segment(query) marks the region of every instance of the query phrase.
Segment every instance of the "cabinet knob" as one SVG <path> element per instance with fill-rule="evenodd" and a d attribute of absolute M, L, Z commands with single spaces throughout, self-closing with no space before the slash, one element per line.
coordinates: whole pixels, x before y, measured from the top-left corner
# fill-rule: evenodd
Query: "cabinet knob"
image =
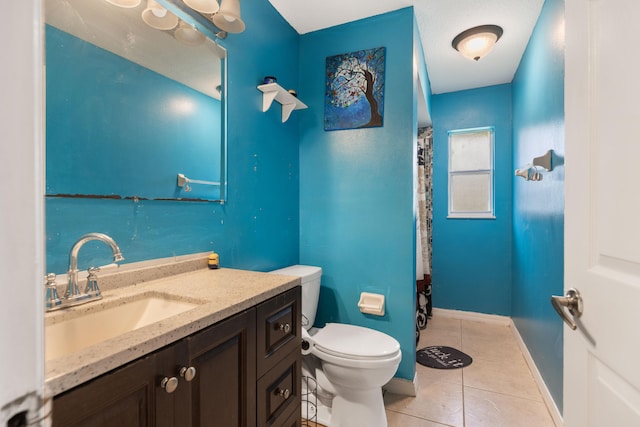
<path fill-rule="evenodd" d="M 289 323 L 284 323 L 286 324 L 279 324 L 278 330 L 285 332 L 283 333 L 289 333 L 291 329 L 291 327 Z"/>
<path fill-rule="evenodd" d="M 180 376 L 182 377 L 188 382 L 192 381 L 195 378 L 196 374 L 196 368 L 191 366 L 189 367 L 182 367 L 179 372 Z"/>
<path fill-rule="evenodd" d="M 289 389 L 281 389 L 279 388 L 275 390 L 275 394 L 280 396 L 285 400 L 286 400 L 290 397 L 291 393 Z"/>
<path fill-rule="evenodd" d="M 164 377 L 161 381 L 160 386 L 168 393 L 173 393 L 176 389 L 178 386 L 179 380 L 175 377 Z"/>

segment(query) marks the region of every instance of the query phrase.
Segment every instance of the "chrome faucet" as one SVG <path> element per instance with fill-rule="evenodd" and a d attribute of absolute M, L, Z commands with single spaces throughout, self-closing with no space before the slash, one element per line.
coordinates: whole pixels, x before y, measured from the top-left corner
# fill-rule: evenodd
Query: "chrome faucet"
<path fill-rule="evenodd" d="M 67 288 L 64 294 L 64 298 L 59 299 L 55 287 L 55 275 L 51 274 L 47 276 L 47 300 L 46 305 L 48 311 L 80 304 L 101 298 L 101 294 L 98 286 L 96 273 L 99 271 L 99 268 L 92 267 L 88 269 L 89 275 L 87 282 L 87 288 L 84 293 L 79 291 L 78 284 L 78 272 L 77 261 L 79 251 L 84 244 L 90 241 L 97 240 L 109 245 L 112 251 L 113 261 L 118 262 L 124 260 L 119 247 L 113 239 L 106 234 L 98 233 L 89 233 L 80 237 L 74 244 L 71 250 L 69 258 L 68 283 Z"/>
<path fill-rule="evenodd" d="M 96 240 L 101 241 L 111 247 L 114 262 L 118 262 L 124 260 L 119 247 L 113 239 L 106 234 L 98 233 L 89 233 L 82 236 L 76 241 L 71 250 L 69 258 L 70 261 L 68 273 L 68 285 L 65 294 L 65 299 L 72 301 L 80 299 L 85 299 L 89 297 L 89 295 L 81 293 L 78 288 L 78 275 L 77 260 L 79 251 L 84 244 L 90 241 Z"/>

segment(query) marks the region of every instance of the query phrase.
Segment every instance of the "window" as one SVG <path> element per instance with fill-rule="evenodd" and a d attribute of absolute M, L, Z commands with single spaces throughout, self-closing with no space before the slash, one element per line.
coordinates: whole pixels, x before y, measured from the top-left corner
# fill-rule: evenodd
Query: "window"
<path fill-rule="evenodd" d="M 493 181 L 494 129 L 492 127 L 450 131 L 449 136 L 449 201 L 448 218 L 494 218 Z"/>

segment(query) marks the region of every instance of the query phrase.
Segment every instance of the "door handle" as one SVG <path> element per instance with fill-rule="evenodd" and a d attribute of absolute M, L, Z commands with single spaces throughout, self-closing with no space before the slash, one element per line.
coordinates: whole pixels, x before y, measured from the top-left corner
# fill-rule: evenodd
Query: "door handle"
<path fill-rule="evenodd" d="M 566 291 L 565 296 L 551 296 L 551 303 L 554 309 L 563 320 L 572 330 L 576 330 L 577 326 L 575 322 L 572 317 L 574 317 L 580 317 L 583 311 L 583 301 L 579 291 L 573 288 L 571 288 Z M 571 317 L 569 317 L 564 309 L 565 306 L 571 315 Z"/>

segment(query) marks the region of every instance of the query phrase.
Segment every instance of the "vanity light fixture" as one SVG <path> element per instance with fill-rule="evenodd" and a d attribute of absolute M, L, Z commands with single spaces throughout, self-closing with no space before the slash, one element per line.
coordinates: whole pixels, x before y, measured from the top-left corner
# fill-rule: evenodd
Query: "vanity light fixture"
<path fill-rule="evenodd" d="M 162 30 L 170 30 L 176 27 L 179 21 L 178 17 L 160 5 L 154 0 L 147 0 L 147 6 L 142 13 L 141 18 L 146 24 L 155 29 Z"/>
<path fill-rule="evenodd" d="M 140 4 L 142 0 L 105 0 L 109 3 L 119 7 L 128 8 L 134 8 L 140 5 Z"/>
<path fill-rule="evenodd" d="M 240 0 L 221 0 L 220 4 L 215 0 L 182 0 L 184 4 L 212 21 L 220 31 L 214 35 L 220 39 L 225 39 L 228 33 L 239 33 L 245 31 L 245 24 L 240 17 Z M 155 0 L 147 0 L 147 5 L 141 14 L 142 20 L 149 26 L 157 30 L 170 31 L 177 27 L 174 33 L 174 37 L 185 45 L 196 46 L 204 42 L 205 36 L 195 28 L 183 22 L 174 14 L 161 5 Z M 113 5 L 124 8 L 137 8 L 143 0 L 104 0 Z"/>
<path fill-rule="evenodd" d="M 452 47 L 461 53 L 465 57 L 476 61 L 490 53 L 494 46 L 503 34 L 503 30 L 500 26 L 494 25 L 483 25 L 468 29 L 462 32 L 455 37 L 452 42 Z"/>
<path fill-rule="evenodd" d="M 174 35 L 175 39 L 186 45 L 191 46 L 197 46 L 205 42 L 205 35 L 184 21 L 180 21 L 178 27 L 175 31 Z"/>
<path fill-rule="evenodd" d="M 218 2 L 215 0 L 183 0 L 185 4 L 195 11 L 206 14 L 212 14 L 218 12 L 219 8 L 220 8 Z"/>
<path fill-rule="evenodd" d="M 219 11 L 212 18 L 213 23 L 220 29 L 229 33 L 242 33 L 245 29 L 245 25 L 240 16 L 240 0 L 222 0 Z"/>

